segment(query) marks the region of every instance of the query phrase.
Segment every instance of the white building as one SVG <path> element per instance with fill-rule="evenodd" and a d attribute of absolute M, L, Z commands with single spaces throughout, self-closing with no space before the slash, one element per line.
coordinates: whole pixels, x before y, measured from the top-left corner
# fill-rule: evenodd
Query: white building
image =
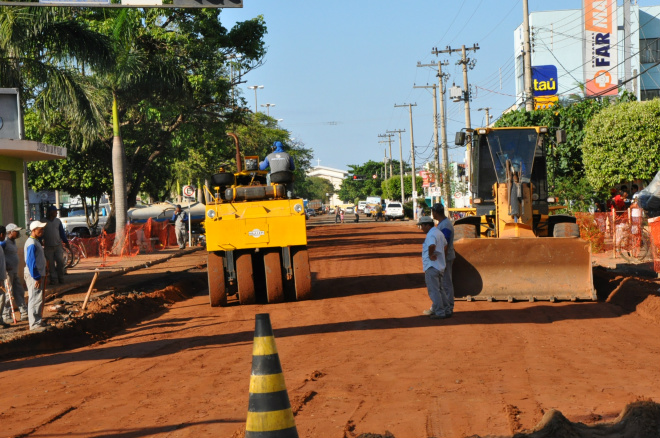
<path fill-rule="evenodd" d="M 325 179 L 331 182 L 336 192 L 340 189 L 342 182 L 348 175 L 348 171 L 342 170 L 337 169 L 319 165 L 311 168 L 307 173 L 307 176 L 311 176 L 318 177 Z M 330 199 L 330 205 L 333 206 L 342 204 L 341 201 L 335 193 Z"/>

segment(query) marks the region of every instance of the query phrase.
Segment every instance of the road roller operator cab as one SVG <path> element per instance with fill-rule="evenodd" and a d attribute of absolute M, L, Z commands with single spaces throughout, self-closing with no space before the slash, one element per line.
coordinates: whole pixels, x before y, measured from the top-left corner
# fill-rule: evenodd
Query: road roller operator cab
<path fill-rule="evenodd" d="M 212 307 L 228 305 L 228 297 L 235 296 L 241 304 L 252 304 L 257 302 L 272 303 L 308 299 L 311 295 L 311 277 L 307 252 L 306 221 L 302 199 L 287 197 L 286 184 L 293 182 L 293 174 L 289 172 L 272 173 L 268 184 L 268 171 L 259 170 L 259 156 L 241 156 L 237 136 L 230 134 L 235 140 L 237 171 L 232 173 L 222 170 L 212 176 L 210 199 L 206 207 L 205 227 L 208 256 L 208 274 L 210 301 Z"/>

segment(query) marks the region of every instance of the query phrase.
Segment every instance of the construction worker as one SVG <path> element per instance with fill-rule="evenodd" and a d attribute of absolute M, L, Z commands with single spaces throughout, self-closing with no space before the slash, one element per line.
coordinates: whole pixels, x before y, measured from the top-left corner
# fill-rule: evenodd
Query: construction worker
<path fill-rule="evenodd" d="M 179 249 L 184 249 L 186 242 L 186 223 L 188 219 L 187 215 L 182 209 L 180 205 L 176 205 L 174 213 L 171 220 L 175 222 L 175 232 Z"/>
<path fill-rule="evenodd" d="M 267 178 L 267 182 L 270 186 L 271 179 L 271 175 L 280 172 L 293 172 L 295 169 L 295 165 L 292 157 L 286 152 L 285 152 L 283 144 L 279 141 L 275 141 L 273 145 L 274 150 L 260 163 L 259 170 L 267 170 L 270 166 L 270 173 Z M 287 192 L 287 198 L 293 198 L 293 180 L 285 183 Z"/>

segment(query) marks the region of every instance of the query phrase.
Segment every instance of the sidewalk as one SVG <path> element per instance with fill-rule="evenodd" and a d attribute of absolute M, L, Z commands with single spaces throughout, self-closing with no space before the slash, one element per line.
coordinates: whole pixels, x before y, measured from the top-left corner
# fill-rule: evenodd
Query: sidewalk
<path fill-rule="evenodd" d="M 592 265 L 602 267 L 623 274 L 651 278 L 658 278 L 658 274 L 654 270 L 654 264 L 652 259 L 649 259 L 643 262 L 637 263 L 630 263 L 628 262 L 620 256 L 615 258 L 612 253 L 612 251 L 601 252 L 603 253 L 592 254 Z"/>
<path fill-rule="evenodd" d="M 151 253 L 138 254 L 134 256 L 128 256 L 118 257 L 114 256 L 104 259 L 100 257 L 93 257 L 82 259 L 76 267 L 68 269 L 64 279 L 65 284 L 52 285 L 46 284 L 45 299 L 46 303 L 71 291 L 83 287 L 88 288 L 97 269 L 99 273 L 98 281 L 122 275 L 126 273 L 162 263 L 173 258 L 204 249 L 203 247 L 188 247 L 182 250 L 177 247 L 171 247 Z"/>

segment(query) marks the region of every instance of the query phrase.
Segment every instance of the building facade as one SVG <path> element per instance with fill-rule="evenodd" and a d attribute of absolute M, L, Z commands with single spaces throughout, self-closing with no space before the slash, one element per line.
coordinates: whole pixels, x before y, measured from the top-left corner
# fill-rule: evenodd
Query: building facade
<path fill-rule="evenodd" d="M 611 44 L 601 47 L 597 44 L 602 37 L 596 36 L 594 40 L 585 39 L 583 29 L 586 15 L 582 9 L 535 12 L 529 14 L 531 53 L 535 102 L 553 101 L 555 96 L 560 100 L 574 95 L 584 97 L 585 70 L 601 68 L 616 75 L 620 90 L 625 89 L 637 96 L 638 100 L 649 100 L 660 96 L 660 68 L 657 64 L 660 60 L 660 6 L 642 7 L 631 5 L 628 13 L 620 4 L 615 10 L 602 14 L 605 20 L 612 18 L 613 33 Z M 523 30 L 522 24 L 514 32 L 514 41 L 517 105 L 524 105 Z M 608 67 L 598 67 L 601 57 L 593 64 L 589 56 L 612 55 L 612 65 Z"/>
<path fill-rule="evenodd" d="M 328 167 L 319 165 L 311 168 L 307 173 L 307 176 L 313 176 L 325 179 L 331 182 L 336 192 L 338 192 L 344 179 L 348 176 L 348 171 Z M 329 200 L 331 206 L 341 205 L 342 202 L 335 193 Z"/>
<path fill-rule="evenodd" d="M 0 88 L 0 224 L 14 223 L 25 228 L 29 220 L 25 213 L 28 208 L 27 188 L 25 187 L 26 175 L 26 163 L 30 161 L 65 159 L 67 155 L 67 149 L 60 147 L 23 139 L 23 130 L 19 96 L 17 89 Z"/>

